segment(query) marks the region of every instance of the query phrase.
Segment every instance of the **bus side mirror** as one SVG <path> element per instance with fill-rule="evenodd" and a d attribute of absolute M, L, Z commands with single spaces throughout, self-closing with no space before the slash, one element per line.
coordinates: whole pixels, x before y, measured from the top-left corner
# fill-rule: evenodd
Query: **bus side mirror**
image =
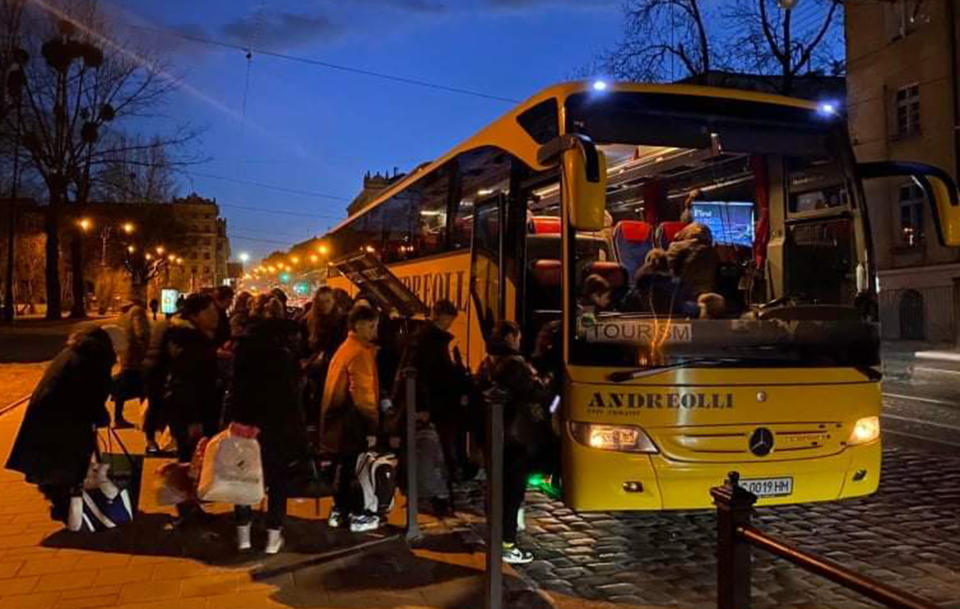
<path fill-rule="evenodd" d="M 929 203 L 940 244 L 949 247 L 960 247 L 960 203 L 956 184 L 949 174 L 937 167 L 923 163 L 890 161 L 858 163 L 858 172 L 861 178 L 910 177 L 922 189 Z"/>
<path fill-rule="evenodd" d="M 577 231 L 595 232 L 603 229 L 606 204 L 606 162 L 604 153 L 586 136 L 576 134 L 562 136 L 544 145 L 538 153 L 538 160 L 543 164 L 553 164 L 559 160 L 562 166 L 563 202 L 567 205 L 571 224 Z"/>

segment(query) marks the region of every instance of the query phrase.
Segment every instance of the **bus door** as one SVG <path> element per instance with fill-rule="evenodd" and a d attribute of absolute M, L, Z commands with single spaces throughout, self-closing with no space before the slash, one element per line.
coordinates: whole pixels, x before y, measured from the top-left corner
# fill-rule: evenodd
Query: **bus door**
<path fill-rule="evenodd" d="M 504 318 L 506 301 L 503 228 L 505 223 L 506 198 L 499 193 L 477 203 L 474 208 L 474 225 L 471 254 L 471 291 L 473 310 L 485 341 L 496 323 Z"/>

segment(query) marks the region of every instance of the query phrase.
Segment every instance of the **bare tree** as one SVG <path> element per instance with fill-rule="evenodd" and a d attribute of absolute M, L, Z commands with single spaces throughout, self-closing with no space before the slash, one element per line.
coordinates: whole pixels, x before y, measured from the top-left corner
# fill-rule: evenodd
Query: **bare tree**
<path fill-rule="evenodd" d="M 119 136 L 103 150 L 103 163 L 93 177 L 93 189 L 97 199 L 109 202 L 126 202 L 149 203 L 168 202 L 178 195 L 178 186 L 174 172 L 181 163 L 171 158 L 167 149 L 169 144 L 156 136 L 146 141 L 137 137 Z"/>
<path fill-rule="evenodd" d="M 623 6 L 625 24 L 622 40 L 613 48 L 599 56 L 596 61 L 597 67 L 616 79 L 656 82 L 674 80 L 678 77 L 700 78 L 709 73 L 714 63 L 711 37 L 702 8 L 701 0 L 627 0 Z"/>
<path fill-rule="evenodd" d="M 778 0 L 737 0 L 724 16 L 725 22 L 739 24 L 731 46 L 735 51 L 735 58 L 738 64 L 758 74 L 779 76 L 779 93 L 792 94 L 796 76 L 829 66 L 831 72 L 836 72 L 840 64 L 829 53 L 823 44 L 832 27 L 838 26 L 841 0 L 805 0 L 819 5 L 815 20 L 799 24 L 794 21 L 794 9 L 782 8 Z"/>
<path fill-rule="evenodd" d="M 125 119 L 141 115 L 164 98 L 175 85 L 165 68 L 147 52 L 130 41 L 118 41 L 111 33 L 108 21 L 95 0 L 33 0 L 24 15 L 23 40 L 31 59 L 25 70 L 23 140 L 32 168 L 42 179 L 49 197 L 45 220 L 47 317 L 55 320 L 61 316 L 59 261 L 61 224 L 68 205 L 87 202 L 91 191 L 93 173 L 121 151 L 122 147 L 109 147 L 111 128 Z M 76 229 L 71 244 L 73 316 L 85 316 L 81 234 Z M 155 144 L 132 143 L 130 149 L 149 147 Z M 189 136 L 181 134 L 172 139 L 182 144 Z"/>

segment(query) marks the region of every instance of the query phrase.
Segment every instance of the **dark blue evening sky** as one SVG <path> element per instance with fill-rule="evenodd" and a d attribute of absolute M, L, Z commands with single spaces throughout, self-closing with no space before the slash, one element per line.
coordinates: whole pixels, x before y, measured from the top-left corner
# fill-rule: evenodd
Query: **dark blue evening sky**
<path fill-rule="evenodd" d="M 195 150 L 211 160 L 192 168 L 181 189 L 216 198 L 226 216 L 234 254 L 245 250 L 255 258 L 323 231 L 343 217 L 346 204 L 359 190 L 364 171 L 405 170 L 439 155 L 512 107 L 509 103 L 451 93 L 255 54 L 250 63 L 245 119 L 241 121 L 247 68 L 244 52 L 155 33 L 143 27 L 170 28 L 187 34 L 522 100 L 545 86 L 564 80 L 620 35 L 620 9 L 617 0 L 165 0 L 115 0 L 107 6 L 121 14 L 121 21 L 142 26 L 124 33 L 155 38 L 185 84 L 161 111 L 167 118 L 149 124 L 159 130 L 184 121 L 205 129 Z M 337 199 L 298 195 L 208 176 L 270 184 L 341 197 Z M 311 217 L 256 212 L 231 206 L 249 206 L 316 214 Z"/>

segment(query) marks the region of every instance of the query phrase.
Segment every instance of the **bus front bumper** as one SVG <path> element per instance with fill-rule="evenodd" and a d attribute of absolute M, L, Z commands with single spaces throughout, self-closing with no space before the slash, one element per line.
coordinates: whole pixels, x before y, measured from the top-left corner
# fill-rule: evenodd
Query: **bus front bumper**
<path fill-rule="evenodd" d="M 730 471 L 738 471 L 742 480 L 779 480 L 790 478 L 791 492 L 786 495 L 760 497 L 756 505 L 770 505 L 828 501 L 873 494 L 879 485 L 881 458 L 881 445 L 880 441 L 858 446 L 848 447 L 836 454 L 817 458 L 777 461 L 754 461 L 735 463 L 693 463 L 672 461 L 660 454 L 648 455 L 596 450 L 568 440 L 564 447 L 563 485 L 565 501 L 573 509 L 580 511 L 613 511 L 714 508 L 709 490 L 722 484 Z"/>

